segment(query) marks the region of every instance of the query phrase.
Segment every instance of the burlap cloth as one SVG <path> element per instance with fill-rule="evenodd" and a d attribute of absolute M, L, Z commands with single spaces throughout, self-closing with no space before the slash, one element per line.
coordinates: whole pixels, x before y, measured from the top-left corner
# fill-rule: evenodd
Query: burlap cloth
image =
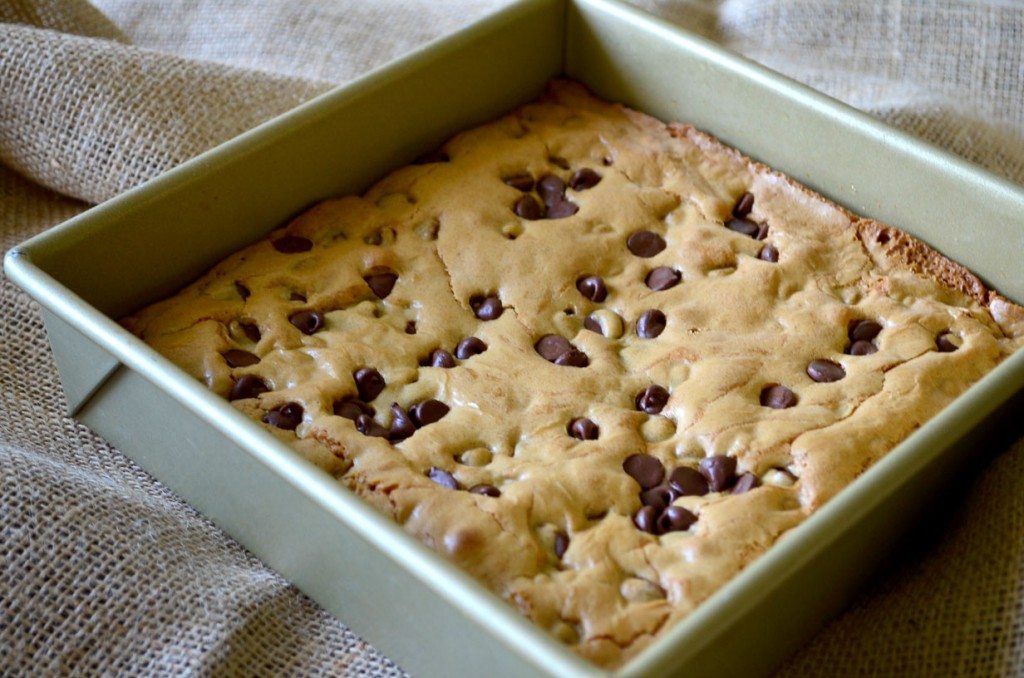
<path fill-rule="evenodd" d="M 183 673 L 392 675 L 402 672 L 102 440 L 64 415 L 64 399 L 36 305 L 4 278 L 0 292 L 0 674 L 179 674 Z M 216 0 L 99 0 L 0 0 L 0 245 L 3 249 L 157 174 L 277 113 L 495 8 L 506 0 L 319 2 Z M 783 0 L 677 1 L 647 0 L 643 6 L 1021 183 L 1024 179 L 1024 6 L 1012 2 Z M 943 505 L 902 555 L 838 618 L 782 668 L 788 675 L 1000 675 L 1024 673 L 1024 441 L 1018 428 Z"/>

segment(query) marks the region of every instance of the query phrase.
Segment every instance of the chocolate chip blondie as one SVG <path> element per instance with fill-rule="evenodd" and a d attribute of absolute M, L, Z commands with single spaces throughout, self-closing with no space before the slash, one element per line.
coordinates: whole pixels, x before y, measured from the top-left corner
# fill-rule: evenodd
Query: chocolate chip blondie
<path fill-rule="evenodd" d="M 123 320 L 125 326 L 429 545 L 468 571 L 582 655 L 610 668 L 636 654 L 1024 342 L 1024 310 L 989 289 L 967 270 L 897 229 L 852 214 L 688 125 L 666 124 L 627 108 L 599 101 L 573 82 L 558 81 L 541 100 L 450 140 L 440 150 L 389 175 L 362 195 L 324 201 L 265 239 L 230 257 L 180 293 Z"/>

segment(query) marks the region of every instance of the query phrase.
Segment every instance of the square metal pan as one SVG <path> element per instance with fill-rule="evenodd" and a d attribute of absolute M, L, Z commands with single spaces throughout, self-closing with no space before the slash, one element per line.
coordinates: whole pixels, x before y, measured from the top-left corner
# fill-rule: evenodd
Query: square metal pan
<path fill-rule="evenodd" d="M 923 143 L 815 91 L 615 0 L 526 0 L 318 98 L 11 250 L 4 261 L 7 274 L 40 303 L 71 411 L 338 617 L 416 675 L 565 676 L 729 675 L 766 673 L 842 607 L 950 475 L 973 456 L 971 441 L 1024 384 L 1024 351 L 1010 357 L 626 666 L 610 674 L 577 657 L 455 566 L 434 553 L 118 325 L 115 319 L 173 292 L 229 253 L 260 238 L 307 205 L 330 196 L 356 192 L 462 129 L 481 123 L 539 95 L 546 80 L 561 73 L 582 81 L 598 93 L 665 119 L 692 122 L 859 213 L 895 224 L 956 258 L 1017 302 L 1024 301 L 1024 190 L 953 156 Z"/>

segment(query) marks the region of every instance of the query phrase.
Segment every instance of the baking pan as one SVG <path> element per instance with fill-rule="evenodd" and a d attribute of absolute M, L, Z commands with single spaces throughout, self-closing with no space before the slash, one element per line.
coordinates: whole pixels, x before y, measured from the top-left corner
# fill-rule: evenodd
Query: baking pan
<path fill-rule="evenodd" d="M 690 121 L 860 214 L 893 223 L 969 266 L 989 284 L 1019 302 L 1024 300 L 1020 255 L 1024 250 L 1024 190 L 726 50 L 614 0 L 527 0 L 344 85 L 9 251 L 4 263 L 8 276 L 39 301 L 73 416 L 90 426 L 385 653 L 416 675 L 563 676 L 733 675 L 767 673 L 838 611 L 950 476 L 976 454 L 973 442 L 1024 383 L 1024 351 L 1013 355 L 814 514 L 650 647 L 616 672 L 603 671 L 579 658 L 498 598 L 119 326 L 114 320 L 173 292 L 228 254 L 262 237 L 306 206 L 327 197 L 356 192 L 462 129 L 484 122 L 540 95 L 547 80 L 561 73 L 580 80 L 607 99 L 621 101 L 665 120 Z"/>

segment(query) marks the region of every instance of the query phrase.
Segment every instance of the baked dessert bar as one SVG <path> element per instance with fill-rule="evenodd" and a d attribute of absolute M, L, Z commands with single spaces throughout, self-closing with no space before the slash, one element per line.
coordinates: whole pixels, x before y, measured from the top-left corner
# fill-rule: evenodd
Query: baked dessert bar
<path fill-rule="evenodd" d="M 228 258 L 179 294 L 123 320 L 126 327 L 435 549 L 466 569 L 540 625 L 599 665 L 613 668 L 638 652 L 1023 343 L 1024 310 L 991 290 L 969 271 L 895 228 L 856 216 L 690 126 L 670 124 L 597 99 L 576 83 L 557 80 L 541 100 L 452 139 L 436 152 L 394 172 L 363 194 L 319 203 L 263 240 Z"/>

